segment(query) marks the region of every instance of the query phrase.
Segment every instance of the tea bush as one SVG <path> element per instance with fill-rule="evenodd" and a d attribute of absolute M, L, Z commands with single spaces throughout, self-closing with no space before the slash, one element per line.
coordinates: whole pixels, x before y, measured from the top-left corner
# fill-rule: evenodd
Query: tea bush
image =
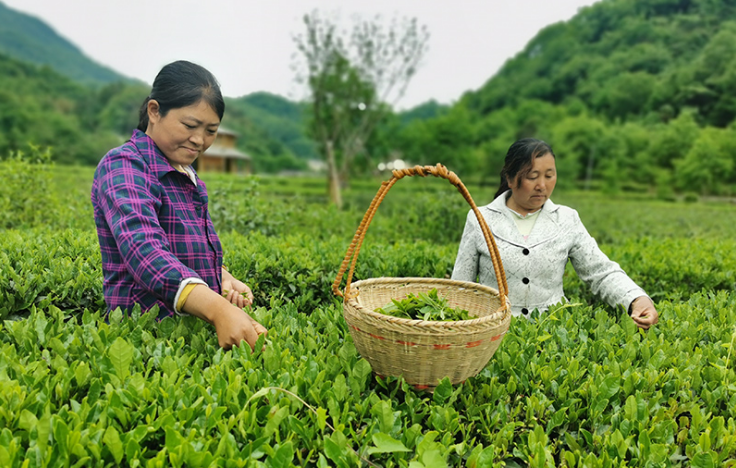
<path fill-rule="evenodd" d="M 0 242 L 0 298 L 0 318 L 28 311 L 33 304 L 42 307 L 53 305 L 70 312 L 103 307 L 100 254 L 95 232 L 87 230 L 61 230 L 35 229 L 20 231 L 7 230 Z M 300 310 L 306 313 L 333 300 L 331 287 L 350 240 L 334 237 L 319 239 L 307 234 L 295 233 L 281 238 L 255 232 L 248 236 L 232 232 L 222 234 L 226 266 L 237 277 L 246 279 L 253 290 L 258 305 L 266 305 L 272 296 L 296 303 Z M 665 299 L 685 300 L 694 293 L 734 289 L 736 265 L 736 240 L 710 241 L 706 240 L 642 238 L 611 246 L 602 246 L 604 251 L 656 300 Z M 445 278 L 450 276 L 457 249 L 455 244 L 439 245 L 422 240 L 388 243 L 372 238 L 370 229 L 357 261 L 354 280 L 385 276 L 402 278 L 407 276 Z M 564 280 L 566 295 L 573 301 L 600 304 L 569 264 Z"/>
<path fill-rule="evenodd" d="M 51 194 L 50 187 L 52 177 L 51 152 L 47 150 L 43 151 L 36 147 L 31 147 L 29 152 L 19 151 L 11 154 L 6 158 L 0 161 L 0 171 L 2 178 L 0 185 L 0 229 L 36 226 L 52 221 L 58 210 L 57 200 Z"/>
<path fill-rule="evenodd" d="M 189 316 L 155 321 L 155 311 L 105 314 L 99 249 L 88 202 L 91 173 L 65 169 L 44 180 L 60 209 L 44 218 L 24 210 L 0 236 L 0 346 L 0 467 L 82 466 L 335 467 L 371 466 L 413 468 L 516 466 L 621 467 L 736 466 L 736 316 L 734 224 L 721 222 L 733 207 L 721 205 L 663 203 L 636 199 L 613 200 L 589 194 L 562 194 L 560 201 L 575 207 L 603 250 L 649 292 L 659 309 L 661 322 L 648 331 L 639 330 L 625 313 L 601 303 L 569 268 L 563 280 L 569 301 L 532 320 L 514 319 L 497 352 L 481 374 L 455 386 L 444 380 L 432 394 L 418 391 L 397 378 L 378 379 L 355 349 L 342 315 L 342 306 L 329 289 L 356 228 L 377 186 L 346 192 L 345 212 L 315 202 L 316 184 L 305 180 L 275 191 L 284 182 L 219 176 L 208 179 L 212 215 L 222 238 L 228 269 L 251 286 L 256 298 L 252 314 L 270 330 L 252 353 L 249 348 L 219 349 L 213 327 Z M 355 280 L 383 276 L 446 277 L 450 274 L 468 207 L 445 181 L 408 180 L 399 182 L 376 214 L 356 264 Z"/>
<path fill-rule="evenodd" d="M 152 315 L 135 311 L 129 320 L 114 312 L 106 322 L 98 312 L 67 314 L 52 306 L 43 310 L 33 308 L 27 320 L 7 321 L 0 328 L 0 458 L 1 466 L 85 466 L 118 465 L 145 466 L 359 466 L 361 457 L 379 466 L 489 466 L 503 462 L 508 466 L 729 466 L 736 456 L 736 377 L 730 350 L 736 336 L 736 294 L 724 292 L 709 295 L 698 293 L 685 303 L 659 302 L 662 322 L 647 333 L 637 329 L 629 318 L 586 305 L 561 305 L 533 322 L 514 319 L 501 347 L 482 374 L 454 387 L 445 381 L 431 394 L 417 392 L 399 380 L 372 377 L 368 363 L 357 356 L 337 305 L 321 306 L 304 315 L 295 305 L 273 297 L 268 307 L 257 307 L 252 314 L 269 328 L 268 346 L 251 354 L 248 347 L 225 352 L 218 348 L 212 327 L 190 317 L 171 318 L 157 324 Z"/>

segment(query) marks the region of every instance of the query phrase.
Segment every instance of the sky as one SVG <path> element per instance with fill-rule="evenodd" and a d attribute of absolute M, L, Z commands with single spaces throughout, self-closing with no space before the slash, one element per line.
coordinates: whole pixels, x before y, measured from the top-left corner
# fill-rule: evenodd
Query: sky
<path fill-rule="evenodd" d="M 414 17 L 430 31 L 429 49 L 401 99 L 391 103 L 398 109 L 407 109 L 432 99 L 444 104 L 453 104 L 465 91 L 478 89 L 501 68 L 505 61 L 514 56 L 545 26 L 572 18 L 580 8 L 593 4 L 595 0 L 126 0 L 0 0 L 11 8 L 40 18 L 89 57 L 121 74 L 150 84 L 162 66 L 174 60 L 185 59 L 202 65 L 216 76 L 226 97 L 237 97 L 260 91 L 275 93 L 294 100 L 307 98 L 307 89 L 296 81 L 293 67 L 298 58 L 294 37 L 304 31 L 303 16 L 315 10 L 339 18 L 342 25 L 349 26 L 354 15 L 369 19 L 379 14 L 386 21 L 393 18 Z"/>

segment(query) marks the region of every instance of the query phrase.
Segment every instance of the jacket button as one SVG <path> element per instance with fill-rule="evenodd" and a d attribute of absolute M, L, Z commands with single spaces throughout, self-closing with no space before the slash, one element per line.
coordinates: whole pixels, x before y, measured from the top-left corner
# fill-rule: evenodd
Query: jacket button
<path fill-rule="evenodd" d="M 529 312 L 527 308 L 522 308 L 521 310 L 522 314 L 527 315 L 528 315 Z"/>
<path fill-rule="evenodd" d="M 523 255 L 529 255 L 530 252 L 529 249 L 525 248 L 522 251 Z"/>
<path fill-rule="evenodd" d="M 525 284 L 529 284 L 530 280 L 529 279 L 525 277 L 525 278 L 522 279 L 522 282 Z"/>

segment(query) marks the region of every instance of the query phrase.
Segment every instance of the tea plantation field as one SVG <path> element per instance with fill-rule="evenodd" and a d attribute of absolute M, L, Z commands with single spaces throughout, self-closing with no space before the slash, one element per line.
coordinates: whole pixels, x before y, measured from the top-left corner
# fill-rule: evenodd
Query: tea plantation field
<path fill-rule="evenodd" d="M 736 206 L 725 204 L 666 202 L 642 197 L 558 191 L 554 201 L 575 207 L 602 248 L 651 294 L 660 313 L 660 323 L 647 332 L 638 330 L 624 312 L 600 303 L 570 269 L 564 278 L 568 302 L 532 321 L 514 319 L 494 358 L 478 376 L 454 387 L 445 380 L 433 394 L 417 391 L 399 379 L 374 377 L 367 361 L 358 355 L 330 286 L 359 221 L 381 181 L 359 181 L 346 194 L 347 209 L 341 212 L 322 203 L 321 180 L 207 177 L 212 215 L 223 242 L 226 264 L 236 277 L 245 279 L 256 295 L 253 315 L 270 330 L 264 348 L 220 350 L 213 327 L 189 316 L 156 322 L 150 313 L 104 315 L 100 258 L 89 199 L 92 171 L 12 161 L 0 164 L 4 179 L 0 192 L 0 467 L 184 467 L 520 467 L 709 467 L 736 466 Z M 356 279 L 385 276 L 446 277 L 451 271 L 468 206 L 446 181 L 415 179 L 399 182 L 379 210 L 358 261 Z M 493 187 L 468 186 L 478 205 L 490 202 Z"/>

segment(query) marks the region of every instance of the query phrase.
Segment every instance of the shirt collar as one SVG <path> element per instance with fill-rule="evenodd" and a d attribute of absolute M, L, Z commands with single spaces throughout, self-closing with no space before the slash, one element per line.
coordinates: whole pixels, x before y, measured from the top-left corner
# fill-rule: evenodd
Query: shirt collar
<path fill-rule="evenodd" d="M 525 215 L 519 213 L 510 208 L 511 207 L 506 206 L 506 209 L 516 218 L 520 220 L 529 220 L 534 219 L 539 216 L 542 210 L 542 208 L 541 208 L 536 211 L 532 213 L 529 213 Z"/>
<path fill-rule="evenodd" d="M 135 129 L 130 140 L 137 148 L 159 180 L 171 172 L 178 172 L 169 162 L 150 137 L 138 129 Z"/>

